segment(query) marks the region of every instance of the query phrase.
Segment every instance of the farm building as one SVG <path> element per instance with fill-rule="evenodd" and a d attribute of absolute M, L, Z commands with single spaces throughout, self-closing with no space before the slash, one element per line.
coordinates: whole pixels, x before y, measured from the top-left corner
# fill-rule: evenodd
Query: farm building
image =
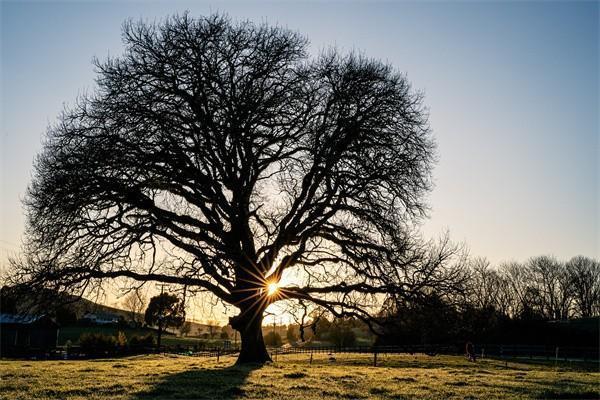
<path fill-rule="evenodd" d="M 2 313 L 0 316 L 0 355 L 4 356 L 15 355 L 46 350 L 56 347 L 59 325 L 47 316 L 21 315 Z"/>
<path fill-rule="evenodd" d="M 82 318 L 83 321 L 86 322 L 99 325 L 104 325 L 117 324 L 119 321 L 119 315 L 108 313 L 98 312 L 96 313 L 86 312 Z"/>

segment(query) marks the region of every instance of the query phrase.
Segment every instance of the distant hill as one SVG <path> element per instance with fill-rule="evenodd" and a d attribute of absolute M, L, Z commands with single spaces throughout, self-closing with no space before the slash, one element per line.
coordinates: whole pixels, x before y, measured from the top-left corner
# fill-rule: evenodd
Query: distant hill
<path fill-rule="evenodd" d="M 126 321 L 130 319 L 131 314 L 129 311 L 101 304 L 85 298 L 79 298 L 73 304 L 74 310 L 77 314 L 78 318 L 81 318 L 86 312 L 97 313 L 108 313 L 123 317 Z M 201 336 L 203 333 L 212 331 L 220 334 L 221 326 L 211 328 L 209 324 L 204 324 L 189 320 L 185 321 L 191 325 L 189 336 Z M 143 318 L 143 314 L 138 316 Z"/>
<path fill-rule="evenodd" d="M 86 313 L 99 314 L 111 314 L 122 318 L 126 321 L 130 320 L 131 316 L 130 312 L 117 307 L 108 306 L 89 299 L 66 295 L 56 296 L 50 291 L 41 294 L 37 293 L 34 301 L 34 295 L 26 291 L 19 291 L 18 294 L 12 291 L 13 288 L 3 287 L 1 292 L 3 299 L 3 304 L 8 304 L 12 303 L 12 308 L 16 308 L 16 313 L 33 314 L 45 314 L 54 315 L 57 309 L 62 308 L 66 308 L 75 314 L 77 319 L 81 319 Z M 191 326 L 189 336 L 201 336 L 206 333 L 220 334 L 222 326 L 212 326 L 194 321 L 186 320 Z M 12 301 L 5 302 L 6 298 L 12 299 Z M 13 311 L 3 310 L 3 312 L 15 312 Z M 138 315 L 142 320 L 144 315 Z"/>

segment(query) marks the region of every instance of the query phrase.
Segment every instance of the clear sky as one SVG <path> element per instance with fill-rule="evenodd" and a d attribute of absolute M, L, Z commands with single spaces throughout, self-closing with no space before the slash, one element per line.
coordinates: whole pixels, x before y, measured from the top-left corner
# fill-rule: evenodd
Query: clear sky
<path fill-rule="evenodd" d="M 21 201 L 31 176 L 31 167 L 47 125 L 55 119 L 65 103 L 73 103 L 78 93 L 95 87 L 91 58 L 121 53 L 120 26 L 126 18 L 155 20 L 188 9 L 193 16 L 219 11 L 237 18 L 281 24 L 308 36 L 313 53 L 332 45 L 342 50 L 360 50 L 366 55 L 386 60 L 407 74 L 414 87 L 423 91 L 430 111 L 430 121 L 438 143 L 439 161 L 434 172 L 436 186 L 430 197 L 431 217 L 422 228 L 427 236 L 435 236 L 447 228 L 454 240 L 466 242 L 473 255 L 488 257 L 493 263 L 505 260 L 522 261 L 533 255 L 552 254 L 563 259 L 579 254 L 600 258 L 599 215 L 599 2 L 332 2 L 143 2 L 1 2 L 0 266 L 5 265 L 7 255 L 18 251 L 24 223 Z"/>

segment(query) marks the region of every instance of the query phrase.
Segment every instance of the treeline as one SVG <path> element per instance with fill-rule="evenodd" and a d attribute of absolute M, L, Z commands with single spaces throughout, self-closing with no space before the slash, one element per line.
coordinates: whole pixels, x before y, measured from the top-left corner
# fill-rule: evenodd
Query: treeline
<path fill-rule="evenodd" d="M 600 262 L 584 256 L 577 256 L 566 262 L 562 262 L 551 256 L 539 256 L 522 263 L 515 262 L 502 264 L 495 270 L 486 259 L 476 259 L 471 264 L 469 277 L 465 284 L 466 303 L 477 308 L 492 308 L 501 314 L 512 317 L 533 318 L 551 320 L 564 320 L 572 318 L 587 318 L 600 315 Z"/>
<path fill-rule="evenodd" d="M 600 262 L 587 257 L 578 256 L 564 262 L 550 256 L 538 256 L 523 263 L 509 262 L 493 267 L 486 259 L 480 258 L 469 261 L 465 271 L 464 279 L 461 286 L 445 292 L 430 290 L 417 297 L 389 299 L 382 313 L 383 328 L 378 343 L 385 344 L 426 343 L 458 343 L 471 340 L 480 342 L 588 346 L 598 346 L 599 327 L 597 318 L 600 314 Z"/>
<path fill-rule="evenodd" d="M 320 342 L 340 347 L 349 347 L 357 345 L 361 341 L 371 341 L 372 334 L 364 323 L 360 320 L 349 318 L 336 318 L 328 319 L 325 313 L 322 313 L 312 319 L 310 323 L 305 326 L 298 324 L 292 324 L 288 325 L 286 335 L 287 341 L 293 344 L 299 342 L 313 343 Z"/>

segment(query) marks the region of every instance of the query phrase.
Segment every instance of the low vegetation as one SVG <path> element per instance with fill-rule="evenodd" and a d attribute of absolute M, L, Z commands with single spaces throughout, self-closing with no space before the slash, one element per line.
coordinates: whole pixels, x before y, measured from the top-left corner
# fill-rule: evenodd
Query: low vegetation
<path fill-rule="evenodd" d="M 600 375 L 597 364 L 530 362 L 519 362 L 484 359 L 474 363 L 457 356 L 396 355 L 378 357 L 378 367 L 372 366 L 373 359 L 367 355 L 339 355 L 315 354 L 312 360 L 309 354 L 278 356 L 275 362 L 262 366 L 234 366 L 235 357 L 208 358 L 170 355 L 148 355 L 125 358 L 81 361 L 0 361 L 0 398 L 15 399 L 215 399 L 267 398 L 272 399 L 404 399 L 507 399 L 552 398 L 595 399 L 600 397 Z"/>
<path fill-rule="evenodd" d="M 109 325 L 111 326 L 68 326 L 60 328 L 58 338 L 58 345 L 63 346 L 69 342 L 74 345 L 79 344 L 82 335 L 89 334 L 98 334 L 118 336 L 119 332 L 123 332 L 127 339 L 129 340 L 135 337 L 140 338 L 148 337 L 149 335 L 156 336 L 155 330 L 147 328 L 122 328 L 118 326 Z M 166 346 L 175 346 L 179 345 L 185 347 L 192 347 L 196 345 L 207 347 L 215 347 L 223 345 L 223 340 L 219 339 L 209 340 L 211 339 L 202 339 L 191 337 L 181 337 L 168 334 L 162 336 L 162 344 Z"/>

